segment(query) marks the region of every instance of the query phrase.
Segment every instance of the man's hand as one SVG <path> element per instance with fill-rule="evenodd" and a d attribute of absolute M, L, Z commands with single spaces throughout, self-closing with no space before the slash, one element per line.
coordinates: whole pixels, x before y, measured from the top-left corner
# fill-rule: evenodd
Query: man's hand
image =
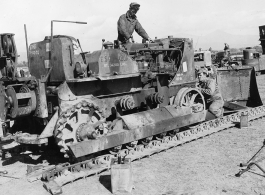
<path fill-rule="evenodd" d="M 153 43 L 154 41 L 149 37 L 148 39 L 149 43 Z"/>
<path fill-rule="evenodd" d="M 131 35 L 129 39 L 131 39 L 132 43 L 134 43 L 135 42 L 133 36 Z"/>
<path fill-rule="evenodd" d="M 195 85 L 195 88 L 199 90 L 201 89 L 200 84 L 198 81 Z"/>

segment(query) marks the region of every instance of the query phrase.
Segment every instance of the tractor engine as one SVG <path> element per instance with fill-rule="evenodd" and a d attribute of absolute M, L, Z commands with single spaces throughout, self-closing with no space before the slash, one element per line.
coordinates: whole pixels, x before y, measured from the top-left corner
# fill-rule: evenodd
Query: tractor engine
<path fill-rule="evenodd" d="M 130 56 L 137 62 L 138 66 L 140 72 L 144 71 L 149 70 L 153 72 L 168 73 L 172 73 L 177 71 L 180 66 L 181 60 L 183 56 L 184 44 L 185 41 L 180 39 L 176 39 L 170 36 L 169 38 L 163 39 L 157 39 L 152 43 L 145 43 L 141 44 L 129 43 L 125 45 L 125 51 L 129 52 Z"/>

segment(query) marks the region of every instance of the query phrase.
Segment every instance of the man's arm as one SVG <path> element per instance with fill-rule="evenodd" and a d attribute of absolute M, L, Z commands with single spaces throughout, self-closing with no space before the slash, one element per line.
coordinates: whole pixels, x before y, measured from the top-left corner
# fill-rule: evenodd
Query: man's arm
<path fill-rule="evenodd" d="M 135 31 L 143 38 L 147 40 L 149 40 L 150 39 L 148 35 L 141 25 L 137 19 L 135 27 Z"/>
<path fill-rule="evenodd" d="M 209 82 L 208 83 L 205 87 L 206 88 L 201 88 L 202 95 L 203 94 L 205 94 L 210 96 L 214 94 L 216 85 L 214 80 L 212 80 Z"/>
<path fill-rule="evenodd" d="M 124 19 L 121 17 L 123 16 L 121 16 L 118 21 L 118 29 L 119 33 L 125 37 L 126 37 L 126 41 L 127 40 L 129 39 L 131 35 L 127 32 L 126 23 Z"/>

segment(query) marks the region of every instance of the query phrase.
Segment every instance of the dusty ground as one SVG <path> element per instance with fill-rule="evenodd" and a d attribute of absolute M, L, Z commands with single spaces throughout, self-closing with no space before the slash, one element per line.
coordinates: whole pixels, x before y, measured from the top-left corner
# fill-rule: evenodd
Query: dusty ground
<path fill-rule="evenodd" d="M 258 150 L 262 145 L 265 135 L 264 130 L 265 120 L 263 119 L 251 123 L 250 127 L 243 129 L 234 128 L 217 133 L 212 135 L 169 150 L 132 163 L 135 190 L 131 194 L 140 195 L 152 194 L 163 195 L 183 194 L 217 195 L 221 194 L 226 195 L 239 195 L 244 194 L 248 195 L 265 194 L 265 179 L 259 170 L 255 168 L 250 172 L 246 172 L 239 178 L 234 176 L 240 170 L 239 163 L 248 161 Z M 21 157 L 4 165 L 1 161 L 0 169 L 4 169 L 8 170 L 10 175 L 23 178 L 19 179 L 12 179 L 0 177 L 0 194 L 19 195 L 17 194 L 34 195 L 45 195 L 49 194 L 43 187 L 40 181 L 32 183 L 27 182 L 25 176 L 28 159 Z M 95 194 L 106 195 L 111 194 L 110 183 L 110 172 L 105 172 L 99 175 L 77 181 L 63 187 L 63 194 L 68 195 L 76 194 L 81 195 L 90 195 Z M 265 101 L 265 75 L 258 76 L 259 89 L 264 103 Z M 265 167 L 265 161 L 261 166 Z M 261 156 L 265 156 L 264 152 Z"/>

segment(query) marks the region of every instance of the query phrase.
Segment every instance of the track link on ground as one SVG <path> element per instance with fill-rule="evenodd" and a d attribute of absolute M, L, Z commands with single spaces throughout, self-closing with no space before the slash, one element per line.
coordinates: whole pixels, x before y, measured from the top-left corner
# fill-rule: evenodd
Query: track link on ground
<path fill-rule="evenodd" d="M 207 121 L 195 126 L 190 126 L 187 130 L 177 133 L 166 136 L 159 140 L 153 140 L 146 144 L 140 144 L 135 147 L 127 149 L 123 149 L 119 151 L 119 155 L 123 157 L 129 158 L 133 161 L 138 160 L 169 149 L 192 141 L 235 126 L 240 123 L 240 116 L 243 114 L 248 116 L 248 120 L 251 121 L 261 118 L 265 116 L 265 106 L 260 106 L 258 107 L 245 109 L 235 113 L 220 118 Z M 111 158 L 116 158 L 118 154 L 109 154 L 95 157 L 95 158 L 74 164 L 60 168 L 61 169 L 54 169 L 47 171 L 43 174 L 43 179 L 47 181 L 44 184 L 45 188 L 53 194 L 56 194 L 59 188 L 65 184 L 73 181 L 80 178 L 84 178 L 93 175 L 98 174 L 106 170 L 110 169 Z"/>

